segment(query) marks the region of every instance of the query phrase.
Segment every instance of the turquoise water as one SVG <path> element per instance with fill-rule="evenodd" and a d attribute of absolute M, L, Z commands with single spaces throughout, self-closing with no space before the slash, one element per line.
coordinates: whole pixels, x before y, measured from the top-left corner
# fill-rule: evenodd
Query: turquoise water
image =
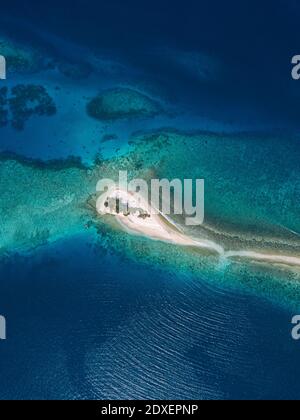
<path fill-rule="evenodd" d="M 176 2 L 158 12 L 154 0 L 150 20 L 148 6 L 142 10 L 134 0 L 125 7 L 117 1 L 93 4 L 90 9 L 77 3 L 66 13 L 62 3 L 49 11 L 47 2 L 32 8 L 32 17 L 24 19 L 22 6 L 14 7 L 13 0 L 3 12 L 1 19 L 4 42 L 10 41 L 40 57 L 29 69 L 19 68 L 2 84 L 10 89 L 21 83 L 44 86 L 57 107 L 57 114 L 48 117 L 37 115 L 28 119 L 23 130 L 16 130 L 9 124 L 0 130 L 0 314 L 6 315 L 8 339 L 0 342 L 0 399 L 121 399 L 148 398 L 167 399 L 299 398 L 299 344 L 291 339 L 291 319 L 299 307 L 299 275 L 297 271 L 238 262 L 230 264 L 191 251 L 118 232 L 97 221 L 87 202 L 101 174 L 116 174 L 120 164 L 131 172 L 170 178 L 205 178 L 206 222 L 216 229 L 237 234 L 245 233 L 254 240 L 259 236 L 283 252 L 275 240 L 289 241 L 289 249 L 297 254 L 299 247 L 300 152 L 298 131 L 297 88 L 290 83 L 288 71 L 280 65 L 270 75 L 268 63 L 286 59 L 293 44 L 294 12 L 288 7 L 278 15 L 278 1 L 262 25 L 258 25 L 263 9 L 256 1 L 246 15 L 238 5 L 218 4 L 222 23 L 211 6 L 191 1 L 189 19 L 182 20 L 181 6 Z M 87 103 L 104 92 L 128 92 L 128 88 L 160 104 L 155 111 L 145 112 L 148 102 L 143 102 L 139 113 L 126 94 L 110 105 L 113 118 L 95 119 L 87 114 Z M 286 37 L 275 43 L 279 15 L 285 17 Z M 267 61 L 260 39 L 265 39 L 271 59 Z M 249 61 L 262 64 L 257 72 Z M 251 31 L 256 22 L 257 34 Z M 268 43 L 268 33 L 274 34 Z"/>
<path fill-rule="evenodd" d="M 157 178 L 178 179 L 205 179 L 205 209 L 207 220 L 215 220 L 221 224 L 225 222 L 236 226 L 253 227 L 266 226 L 283 227 L 294 231 L 299 234 L 300 230 L 300 222 L 298 201 L 294 198 L 300 196 L 300 175 L 299 168 L 300 154 L 299 141 L 297 137 L 288 135 L 280 137 L 260 133 L 248 134 L 243 134 L 194 133 L 166 130 L 161 137 L 162 149 L 158 151 L 150 133 L 144 137 L 144 151 L 141 146 L 141 160 L 146 167 L 154 164 Z M 159 132 L 156 138 L 154 133 L 154 139 L 159 138 Z M 155 165 L 161 159 L 159 165 Z"/>

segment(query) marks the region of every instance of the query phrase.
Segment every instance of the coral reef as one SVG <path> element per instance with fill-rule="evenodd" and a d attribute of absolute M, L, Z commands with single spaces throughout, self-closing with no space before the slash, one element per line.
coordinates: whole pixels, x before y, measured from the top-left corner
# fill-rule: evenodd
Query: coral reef
<path fill-rule="evenodd" d="M 154 117 L 162 111 L 160 104 L 146 95 L 132 89 L 124 88 L 115 88 L 117 89 L 106 90 L 91 100 L 87 105 L 87 111 L 88 115 L 99 120 L 115 120 L 127 118 Z"/>
<path fill-rule="evenodd" d="M 12 117 L 12 126 L 17 129 L 23 129 L 26 122 L 32 115 L 45 116 L 53 116 L 56 112 L 56 106 L 44 87 L 37 85 L 18 85 L 13 87 L 11 93 L 13 94 L 9 100 L 10 109 Z"/>
<path fill-rule="evenodd" d="M 129 234 L 120 230 L 118 225 L 107 216 L 100 217 L 96 211 L 96 185 L 99 180 L 105 178 L 116 179 L 120 170 L 128 170 L 128 179 L 139 178 L 147 180 L 155 177 L 172 179 L 176 176 L 208 179 L 206 199 L 206 219 L 203 226 L 192 228 L 182 227 L 190 237 L 212 240 L 223 246 L 225 250 L 245 250 L 277 255 L 299 256 L 299 209 L 294 197 L 298 195 L 300 183 L 299 172 L 295 172 L 282 183 L 286 170 L 298 169 L 299 158 L 292 139 L 285 138 L 284 144 L 281 139 L 250 137 L 239 135 L 239 143 L 234 135 L 220 135 L 204 133 L 193 134 L 171 131 L 141 135 L 133 138 L 131 151 L 124 155 L 108 159 L 98 158 L 93 167 L 85 167 L 78 161 L 61 161 L 46 163 L 26 160 L 12 156 L 0 155 L 0 255 L 30 250 L 37 246 L 79 233 L 95 227 L 100 236 L 100 244 L 104 245 L 104 233 L 108 249 L 147 264 L 157 264 L 165 269 L 206 275 L 219 284 L 226 283 L 226 287 L 242 287 L 247 290 L 255 291 L 269 299 L 276 300 L 291 307 L 299 302 L 299 268 L 283 264 L 247 259 L 241 256 L 233 261 L 190 247 L 181 247 Z M 276 152 L 271 160 L 265 161 L 266 152 L 271 146 Z M 275 201 L 282 204 L 278 210 L 271 204 Z M 224 162 L 217 158 L 221 149 L 223 154 Z M 256 147 L 256 155 L 253 157 L 253 143 Z M 180 226 L 180 215 L 176 221 Z"/>
<path fill-rule="evenodd" d="M 41 64 L 42 60 L 40 54 L 36 51 L 28 47 L 18 45 L 14 42 L 5 38 L 0 41 L 0 53 L 6 58 L 7 66 L 10 74 L 15 73 L 29 73 L 38 70 Z"/>

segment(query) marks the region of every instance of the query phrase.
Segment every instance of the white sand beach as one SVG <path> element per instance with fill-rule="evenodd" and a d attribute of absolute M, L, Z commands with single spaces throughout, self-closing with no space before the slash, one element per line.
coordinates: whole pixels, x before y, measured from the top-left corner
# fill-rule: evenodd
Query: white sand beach
<path fill-rule="evenodd" d="M 154 240 L 158 240 L 182 246 L 201 248 L 209 250 L 213 253 L 219 254 L 223 258 L 233 259 L 236 258 L 244 258 L 256 261 L 281 264 L 289 266 L 300 266 L 300 257 L 247 250 L 225 251 L 223 247 L 215 242 L 204 239 L 193 238 L 184 233 L 175 223 L 156 209 L 154 210 L 142 196 L 137 193 L 133 193 L 117 188 L 111 188 L 107 192 L 102 194 L 97 201 L 97 212 L 101 215 L 113 215 L 124 230 L 131 234 L 143 235 Z"/>

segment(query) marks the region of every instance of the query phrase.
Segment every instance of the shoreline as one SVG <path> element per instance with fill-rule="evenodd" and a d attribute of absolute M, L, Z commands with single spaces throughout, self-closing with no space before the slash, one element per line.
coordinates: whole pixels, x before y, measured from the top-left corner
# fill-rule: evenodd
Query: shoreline
<path fill-rule="evenodd" d="M 191 237 L 185 233 L 168 217 L 159 212 L 159 214 L 153 214 L 151 207 L 142 196 L 137 193 L 133 194 L 125 190 L 117 188 L 111 188 L 97 200 L 96 207 L 98 215 L 109 215 L 114 217 L 117 221 L 120 227 L 129 234 L 144 236 L 150 239 L 170 243 L 174 245 L 204 249 L 216 254 L 221 258 L 233 261 L 237 258 L 242 259 L 246 259 L 258 262 L 281 264 L 290 267 L 300 267 L 300 258 L 296 255 L 283 255 L 270 250 L 263 252 L 248 249 L 228 250 L 218 243 L 211 240 Z M 130 212 L 126 214 L 115 210 L 113 207 L 108 205 L 109 200 L 115 200 L 117 199 L 127 204 L 127 208 L 137 208 L 145 214 L 142 216 L 136 212 Z"/>

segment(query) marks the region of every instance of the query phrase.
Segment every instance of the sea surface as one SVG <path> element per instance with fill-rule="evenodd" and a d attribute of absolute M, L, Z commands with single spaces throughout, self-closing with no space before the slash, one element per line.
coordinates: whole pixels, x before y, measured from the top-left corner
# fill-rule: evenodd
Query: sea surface
<path fill-rule="evenodd" d="M 62 162 L 70 156 L 79 157 L 85 165 L 92 167 L 97 156 L 107 159 L 127 154 L 134 133 L 150 133 L 168 129 L 178 133 L 210 133 L 212 140 L 202 153 L 200 145 L 190 162 L 185 160 L 184 147 L 178 147 L 178 154 L 171 157 L 163 175 L 184 177 L 186 168 L 196 169 L 208 179 L 208 206 L 211 216 L 217 218 L 222 207 L 225 221 L 253 224 L 258 219 L 300 235 L 299 201 L 300 197 L 299 83 L 291 80 L 290 58 L 299 52 L 297 41 L 300 9 L 297 2 L 276 0 L 271 7 L 258 1 L 186 1 L 152 1 L 145 4 L 132 0 L 90 1 L 12 2 L 1 7 L 0 37 L 42 52 L 43 62 L 36 71 L 12 73 L 2 84 L 9 88 L 21 83 L 43 85 L 57 106 L 57 113 L 50 117 L 35 116 L 26 121 L 24 130 L 16 130 L 9 125 L 0 129 L 0 153 L 17 154 L 19 162 L 58 160 Z M 226 287 L 226 274 L 221 285 L 213 271 L 198 273 L 170 270 L 167 264 L 153 264 L 131 257 L 121 248 L 117 251 L 94 232 L 75 234 L 65 231 L 59 239 L 22 252 L 18 249 L 0 256 L 0 313 L 7 319 L 7 341 L 0 341 L 0 399 L 300 399 L 300 343 L 292 339 L 291 334 L 295 306 L 240 287 Z M 156 99 L 164 111 L 152 118 L 133 118 L 99 122 L 86 114 L 86 102 L 100 92 L 119 87 L 130 88 Z M 91 68 L 89 75 L 67 75 L 58 68 L 70 66 Z M 266 206 L 255 207 L 249 199 L 252 195 L 266 200 Z M 243 268 L 241 277 L 245 283 L 248 268 Z M 1 182 L 1 194 L 10 193 Z M 149 241 L 148 246 L 159 249 L 157 243 Z M 231 193 L 216 199 L 227 188 Z M 55 66 L 45 65 L 54 60 Z"/>
<path fill-rule="evenodd" d="M 1 309 L 9 321 L 8 339 L 5 344 L 1 343 L 1 383 L 0 390 L 2 398 L 51 398 L 109 398 L 113 399 L 168 398 L 299 398 L 298 378 L 300 374 L 298 360 L 299 349 L 290 336 L 290 320 L 292 314 L 275 307 L 256 297 L 230 292 L 212 285 L 209 279 L 190 276 L 170 276 L 161 269 L 146 268 L 114 255 L 105 254 L 93 246 L 87 237 L 76 237 L 39 250 L 30 257 L 17 257 L 1 264 Z"/>

